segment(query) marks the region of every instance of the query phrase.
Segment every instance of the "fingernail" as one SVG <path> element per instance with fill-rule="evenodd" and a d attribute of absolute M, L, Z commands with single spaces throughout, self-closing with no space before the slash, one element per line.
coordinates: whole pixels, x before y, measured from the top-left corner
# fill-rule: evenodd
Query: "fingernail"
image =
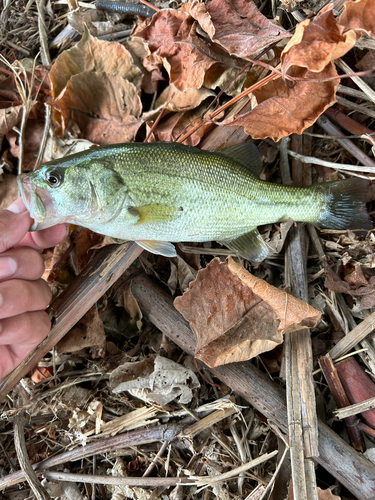
<path fill-rule="evenodd" d="M 20 197 L 10 205 L 7 209 L 9 211 L 15 214 L 19 214 L 24 212 L 28 210 L 27 209 L 24 204 L 22 198 Z"/>
<path fill-rule="evenodd" d="M 14 275 L 17 270 L 17 262 L 11 257 L 0 257 L 0 279 L 8 278 Z"/>

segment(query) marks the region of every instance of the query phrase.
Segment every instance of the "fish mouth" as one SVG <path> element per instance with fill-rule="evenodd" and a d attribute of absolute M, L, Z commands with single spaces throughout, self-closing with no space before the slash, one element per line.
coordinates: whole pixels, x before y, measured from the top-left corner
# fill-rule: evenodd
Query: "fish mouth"
<path fill-rule="evenodd" d="M 49 203 L 49 198 L 43 190 L 39 190 L 32 181 L 29 174 L 22 174 L 18 176 L 17 181 L 22 198 L 25 205 L 30 214 L 30 216 L 34 221 L 29 230 L 34 231 L 41 230 L 54 224 L 48 223 L 47 219 L 49 214 L 48 206 L 52 204 Z"/>

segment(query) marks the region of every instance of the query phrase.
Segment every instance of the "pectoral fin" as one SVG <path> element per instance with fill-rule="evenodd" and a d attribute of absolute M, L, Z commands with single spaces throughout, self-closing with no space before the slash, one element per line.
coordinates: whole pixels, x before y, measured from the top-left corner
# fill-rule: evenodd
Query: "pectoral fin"
<path fill-rule="evenodd" d="M 172 204 L 159 204 L 155 203 L 138 207 L 129 207 L 128 209 L 129 213 L 137 218 L 136 224 L 139 224 L 149 222 L 161 222 L 171 220 L 176 218 L 180 216 L 183 211 L 183 207 L 178 207 Z"/>
<path fill-rule="evenodd" d="M 223 242 L 228 248 L 247 260 L 255 262 L 261 262 L 267 257 L 268 253 L 268 249 L 257 228 L 256 228 L 241 236 L 231 240 L 227 240 Z"/>
<path fill-rule="evenodd" d="M 166 257 L 177 257 L 176 251 L 174 245 L 168 242 L 148 240 L 137 240 L 136 243 L 143 248 L 154 254 L 162 255 Z"/>

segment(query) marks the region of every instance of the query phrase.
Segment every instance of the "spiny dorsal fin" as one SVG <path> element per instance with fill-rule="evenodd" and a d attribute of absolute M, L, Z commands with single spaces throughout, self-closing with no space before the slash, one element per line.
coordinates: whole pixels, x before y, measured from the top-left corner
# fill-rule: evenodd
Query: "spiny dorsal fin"
<path fill-rule="evenodd" d="M 257 228 L 256 228 L 245 234 L 231 240 L 227 240 L 223 242 L 228 248 L 247 260 L 255 262 L 261 262 L 267 257 L 268 253 L 268 249 Z"/>
<path fill-rule="evenodd" d="M 162 255 L 166 257 L 175 257 L 177 256 L 175 248 L 173 244 L 168 242 L 148 240 L 136 240 L 136 243 L 143 248 L 154 254 Z"/>
<path fill-rule="evenodd" d="M 181 215 L 183 211 L 183 207 L 178 207 L 172 204 L 157 203 L 136 207 L 129 207 L 128 210 L 131 215 L 137 217 L 136 224 L 151 222 L 156 223 L 174 219 Z"/>
<path fill-rule="evenodd" d="M 260 154 L 257 147 L 252 143 L 245 143 L 239 144 L 225 148 L 219 151 L 219 153 L 223 154 L 239 163 L 250 171 L 255 176 L 259 177 L 260 173 L 262 169 L 262 162 Z"/>

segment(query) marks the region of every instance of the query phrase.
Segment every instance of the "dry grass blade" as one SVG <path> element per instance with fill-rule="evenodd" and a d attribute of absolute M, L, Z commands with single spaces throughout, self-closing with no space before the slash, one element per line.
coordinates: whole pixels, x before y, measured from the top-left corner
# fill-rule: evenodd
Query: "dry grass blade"
<path fill-rule="evenodd" d="M 11 64 L 0 54 L 0 61 L 6 65 L 11 70 L 15 77 L 15 83 L 23 105 L 23 109 L 21 122 L 19 132 L 19 151 L 18 174 L 22 173 L 22 165 L 24 154 L 24 135 L 27 121 L 31 110 L 37 99 L 38 93 L 37 91 L 33 99 L 32 94 L 35 81 L 35 69 L 37 57 L 34 60 L 33 67 L 30 79 L 28 76 L 24 66 L 20 62 L 18 67 Z M 19 77 L 22 73 L 23 78 Z"/>

